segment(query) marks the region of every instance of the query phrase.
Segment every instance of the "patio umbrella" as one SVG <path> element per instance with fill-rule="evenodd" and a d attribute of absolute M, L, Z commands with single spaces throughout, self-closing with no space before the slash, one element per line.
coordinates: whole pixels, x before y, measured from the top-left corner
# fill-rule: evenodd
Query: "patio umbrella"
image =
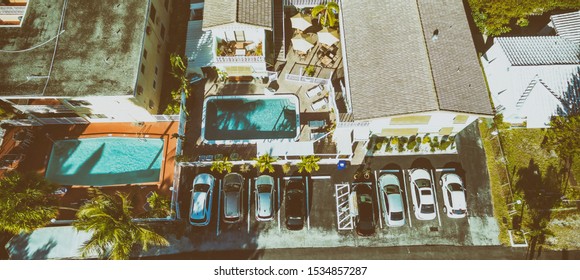
<path fill-rule="evenodd" d="M 307 52 L 313 47 L 315 42 L 313 38 L 311 36 L 303 34 L 298 34 L 300 35 L 297 35 L 291 39 L 292 43 L 293 49 L 297 51 L 306 53 Z"/>
<path fill-rule="evenodd" d="M 312 17 L 309 15 L 304 15 L 301 13 L 299 13 L 292 17 L 291 16 L 291 20 L 292 28 L 298 29 L 303 31 L 312 25 L 311 20 L 312 22 Z"/>
<path fill-rule="evenodd" d="M 339 40 L 339 36 L 338 31 L 334 29 L 330 29 L 326 27 L 325 26 L 322 30 L 317 33 L 318 35 L 318 41 L 321 43 L 329 46 L 334 44 L 338 42 Z"/>

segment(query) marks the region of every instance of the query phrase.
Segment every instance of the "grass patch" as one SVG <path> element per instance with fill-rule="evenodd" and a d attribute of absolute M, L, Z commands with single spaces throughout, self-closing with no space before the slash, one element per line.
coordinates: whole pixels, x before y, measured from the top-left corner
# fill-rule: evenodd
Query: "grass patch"
<path fill-rule="evenodd" d="M 487 125 L 485 121 L 479 125 L 484 148 L 486 153 L 486 160 L 488 171 L 490 178 L 491 192 L 494 215 L 498 220 L 499 230 L 500 230 L 498 238 L 503 245 L 509 246 L 510 242 L 509 236 L 507 231 L 510 226 L 507 203 L 510 197 L 510 193 L 507 176 L 503 162 L 500 155 L 497 139 L 489 139 L 494 137 L 490 134 L 491 130 Z"/>

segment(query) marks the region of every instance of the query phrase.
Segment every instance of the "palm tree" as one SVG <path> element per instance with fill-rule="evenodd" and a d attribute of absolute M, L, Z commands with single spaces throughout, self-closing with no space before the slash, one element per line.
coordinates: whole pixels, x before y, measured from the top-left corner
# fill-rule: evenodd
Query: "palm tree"
<path fill-rule="evenodd" d="M 308 173 L 312 173 L 312 171 L 318 171 L 320 167 L 319 167 L 318 163 L 321 159 L 318 157 L 314 155 L 309 155 L 311 156 L 301 156 L 301 161 L 297 164 L 298 168 L 298 172 L 303 173 L 301 172 L 306 171 Z"/>
<path fill-rule="evenodd" d="M 264 154 L 258 158 L 253 159 L 257 162 L 253 165 L 257 168 L 259 168 L 260 173 L 263 173 L 267 168 L 268 172 L 272 173 L 274 172 L 274 168 L 273 163 L 277 162 L 277 158 L 272 157 L 268 154 Z"/>
<path fill-rule="evenodd" d="M 311 13 L 312 17 L 316 17 L 320 15 L 320 22 L 322 26 L 329 27 L 335 27 L 337 22 L 337 16 L 339 12 L 339 7 L 337 3 L 333 1 L 330 1 L 325 4 L 319 5 L 313 8 Z"/>
<path fill-rule="evenodd" d="M 216 171 L 220 174 L 222 174 L 224 171 L 231 172 L 233 166 L 232 162 L 228 161 L 228 159 L 226 156 L 223 160 L 217 161 L 213 161 L 210 170 L 212 171 Z"/>
<path fill-rule="evenodd" d="M 154 191 L 151 196 L 147 197 L 147 202 L 150 206 L 151 210 L 147 212 L 147 217 L 156 218 L 164 218 L 168 217 L 172 214 L 171 207 L 171 202 L 167 197 L 161 196 L 156 192 Z"/>
<path fill-rule="evenodd" d="M 50 220 L 56 218 L 58 213 L 57 200 L 53 194 L 59 186 L 46 181 L 43 177 L 33 173 L 21 174 L 17 172 L 10 172 L 5 174 L 0 180 L 0 231 L 4 231 L 13 234 L 18 234 L 21 232 L 29 232 L 37 228 L 42 227 L 48 224 Z"/>
<path fill-rule="evenodd" d="M 99 258 L 118 259 L 128 259 L 133 249 L 138 248 L 147 251 L 151 245 L 158 246 L 166 246 L 170 244 L 165 238 L 149 229 L 144 225 L 133 222 L 131 215 L 131 203 L 127 195 L 117 192 L 115 196 L 107 195 L 97 190 L 92 190 L 93 197 L 91 201 L 81 207 L 77 213 L 77 220 L 72 225 L 79 231 L 88 231 L 93 233 L 92 237 L 84 243 L 81 249 L 81 257 L 87 257 L 96 254 Z"/>

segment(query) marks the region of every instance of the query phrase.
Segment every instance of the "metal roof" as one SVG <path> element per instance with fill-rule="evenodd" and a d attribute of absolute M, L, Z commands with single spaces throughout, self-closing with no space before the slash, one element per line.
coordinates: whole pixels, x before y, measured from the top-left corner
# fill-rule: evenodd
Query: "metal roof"
<path fill-rule="evenodd" d="M 580 11 L 576 11 L 574 12 L 556 15 L 551 16 L 551 20 L 558 35 L 577 44 L 580 44 Z"/>
<path fill-rule="evenodd" d="M 577 64 L 580 62 L 580 45 L 558 36 L 537 36 L 535 37 L 500 37 L 495 39 L 496 43 L 500 44 L 510 62 L 514 66 L 547 65 L 554 65 Z"/>

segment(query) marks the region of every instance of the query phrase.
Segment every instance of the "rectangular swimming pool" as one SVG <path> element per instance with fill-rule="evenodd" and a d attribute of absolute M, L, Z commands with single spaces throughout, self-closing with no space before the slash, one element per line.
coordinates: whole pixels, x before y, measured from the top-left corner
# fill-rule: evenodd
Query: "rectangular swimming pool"
<path fill-rule="evenodd" d="M 294 140 L 298 138 L 299 132 L 299 100 L 295 95 L 287 94 L 285 95 L 266 96 L 260 95 L 226 96 L 211 96 L 205 99 L 203 108 L 204 120 L 202 124 L 202 136 L 205 141 L 214 142 L 244 141 L 253 142 L 260 140 L 281 139 Z"/>
<path fill-rule="evenodd" d="M 159 183 L 163 157 L 164 139 L 150 139 L 114 137 L 101 137 L 99 138 L 88 138 L 69 140 L 59 140 L 54 143 L 47 168 L 45 177 L 52 182 L 64 185 L 101 186 L 112 185 L 148 183 Z"/>

